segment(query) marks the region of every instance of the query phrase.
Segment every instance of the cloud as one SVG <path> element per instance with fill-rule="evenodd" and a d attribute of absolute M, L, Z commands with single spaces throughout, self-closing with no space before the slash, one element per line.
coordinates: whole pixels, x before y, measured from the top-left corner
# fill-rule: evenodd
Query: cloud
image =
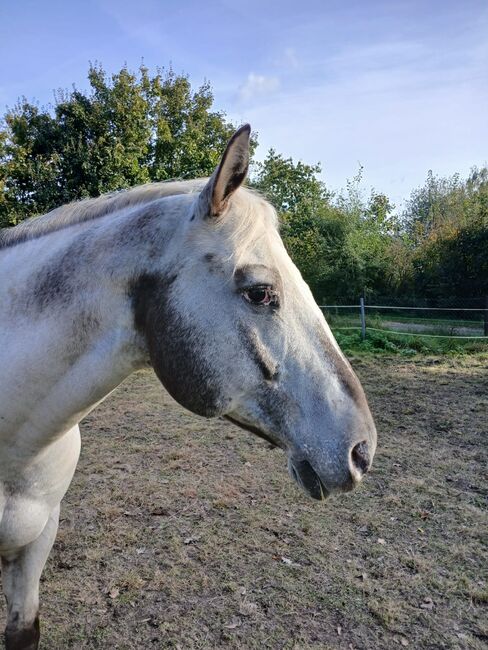
<path fill-rule="evenodd" d="M 407 42 L 395 45 L 385 42 L 372 48 L 352 47 L 339 58 L 324 58 L 321 69 L 311 79 L 302 74 L 295 84 L 284 76 L 279 92 L 270 93 L 262 101 L 236 108 L 245 112 L 240 121 L 249 121 L 259 134 L 260 145 L 256 157 L 261 160 L 269 147 L 274 146 L 284 154 L 313 163 L 322 162 L 326 183 L 333 189 L 338 189 L 356 172 L 358 159 L 365 165 L 365 184 L 387 192 L 395 204 L 400 205 L 414 187 L 422 183 L 429 168 L 444 176 L 457 172 L 465 175 L 473 164 L 485 164 L 488 129 L 484 115 L 488 92 L 482 81 L 486 75 L 483 47 L 460 45 L 455 52 L 440 57 L 434 48 Z"/>
<path fill-rule="evenodd" d="M 280 83 L 278 77 L 269 77 L 252 73 L 250 73 L 247 78 L 246 82 L 240 86 L 238 93 L 239 99 L 245 102 L 249 102 L 257 98 L 271 94 L 279 88 Z"/>
<path fill-rule="evenodd" d="M 289 47 L 285 49 L 284 61 L 288 64 L 289 68 L 295 70 L 299 68 L 299 64 L 297 56 L 294 48 Z"/>
<path fill-rule="evenodd" d="M 275 63 L 278 67 L 282 68 L 287 71 L 295 71 L 299 69 L 300 65 L 298 57 L 295 48 L 291 47 L 286 47 L 282 53 L 276 59 Z"/>

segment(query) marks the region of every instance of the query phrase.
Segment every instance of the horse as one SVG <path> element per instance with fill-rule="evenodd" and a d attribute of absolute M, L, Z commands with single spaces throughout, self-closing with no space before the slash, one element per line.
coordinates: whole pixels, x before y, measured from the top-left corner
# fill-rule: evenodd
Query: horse
<path fill-rule="evenodd" d="M 164 387 L 183 407 L 205 418 L 222 417 L 285 451 L 290 475 L 311 498 L 322 500 L 332 493 L 351 490 L 369 469 L 376 449 L 376 430 L 362 386 L 336 342 L 305 281 L 289 257 L 279 235 L 276 211 L 261 195 L 244 185 L 249 165 L 250 125 L 244 125 L 233 134 L 217 167 L 209 179 L 156 183 L 69 204 L 0 232 L 0 387 L 0 549 L 3 589 L 7 601 L 6 650 L 35 650 L 39 644 L 39 580 L 57 533 L 60 504 L 75 471 L 80 450 L 79 422 L 135 370 L 151 366 Z"/>

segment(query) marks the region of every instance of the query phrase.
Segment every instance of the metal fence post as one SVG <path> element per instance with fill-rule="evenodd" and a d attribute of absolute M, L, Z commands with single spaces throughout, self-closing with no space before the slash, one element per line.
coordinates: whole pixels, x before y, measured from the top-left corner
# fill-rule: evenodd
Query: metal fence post
<path fill-rule="evenodd" d="M 488 296 L 486 296 L 485 299 L 484 321 L 484 336 L 488 336 Z"/>
<path fill-rule="evenodd" d="M 366 336 L 366 326 L 365 309 L 364 298 L 362 295 L 360 298 L 360 305 L 361 327 L 361 336 L 362 340 L 365 340 Z"/>

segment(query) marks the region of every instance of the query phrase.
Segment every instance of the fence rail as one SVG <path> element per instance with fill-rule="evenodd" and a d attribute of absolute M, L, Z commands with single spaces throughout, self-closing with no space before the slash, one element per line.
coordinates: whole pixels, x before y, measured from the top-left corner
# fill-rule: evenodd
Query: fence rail
<path fill-rule="evenodd" d="M 488 308 L 456 307 L 423 307 L 384 305 L 367 305 L 361 297 L 360 303 L 351 305 L 320 305 L 333 329 L 340 330 L 360 330 L 364 340 L 368 331 L 382 332 L 389 335 L 410 336 L 429 338 L 488 340 Z"/>
<path fill-rule="evenodd" d="M 421 307 L 399 306 L 373 305 L 367 305 L 365 302 L 365 306 L 369 309 L 379 309 L 402 310 L 432 311 L 457 311 L 480 312 L 488 312 L 488 308 L 472 308 L 450 307 Z M 334 308 L 338 309 L 343 308 L 360 308 L 360 304 L 356 305 L 319 305 L 319 307 L 324 309 L 329 308 Z"/>

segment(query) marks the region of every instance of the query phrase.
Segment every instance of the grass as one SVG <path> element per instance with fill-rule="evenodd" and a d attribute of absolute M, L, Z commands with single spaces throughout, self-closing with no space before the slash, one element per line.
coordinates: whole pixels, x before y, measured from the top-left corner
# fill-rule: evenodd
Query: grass
<path fill-rule="evenodd" d="M 227 423 L 194 417 L 175 404 L 148 371 L 135 374 L 82 423 L 83 449 L 78 471 L 63 505 L 60 532 L 41 584 L 43 647 L 53 650 L 107 648 L 125 650 L 145 648 L 205 649 L 226 648 L 317 650 L 413 648 L 485 649 L 488 639 L 487 611 L 486 420 L 488 385 L 486 356 L 405 357 L 354 353 L 352 361 L 364 384 L 378 426 L 379 444 L 373 470 L 356 492 L 316 505 L 301 494 L 286 474 L 284 455 Z"/>
<path fill-rule="evenodd" d="M 459 335 L 464 336 L 473 336 L 478 337 L 483 335 L 483 322 L 479 320 L 472 320 L 449 318 L 425 318 L 422 311 L 414 317 L 406 316 L 404 314 L 387 311 L 383 312 L 366 311 L 366 323 L 367 327 L 385 331 L 398 330 L 398 335 L 403 334 L 421 335 L 418 337 L 423 339 L 425 335 L 452 337 Z M 352 313 L 342 313 L 326 312 L 326 317 L 331 328 L 337 331 L 360 330 L 360 314 L 356 308 Z M 488 343 L 488 339 L 484 342 Z"/>
<path fill-rule="evenodd" d="M 348 330 L 337 329 L 333 331 L 342 349 L 348 354 L 391 354 L 404 356 L 427 355 L 462 355 L 483 354 L 488 355 L 488 339 L 465 339 L 449 337 L 441 338 L 434 336 L 419 336 L 414 334 L 381 332 L 367 329 L 366 340 L 362 341 L 360 328 Z"/>
<path fill-rule="evenodd" d="M 475 319 L 467 320 L 469 319 L 439 318 L 428 318 L 420 315 L 412 316 L 406 316 L 401 313 L 390 312 L 389 310 L 382 313 L 374 312 L 373 317 L 376 316 L 383 320 L 392 320 L 408 324 L 412 322 L 435 326 L 439 326 L 442 328 L 449 329 L 464 326 L 462 327 L 478 329 L 483 328 L 483 320 L 479 320 L 479 314 Z"/>

